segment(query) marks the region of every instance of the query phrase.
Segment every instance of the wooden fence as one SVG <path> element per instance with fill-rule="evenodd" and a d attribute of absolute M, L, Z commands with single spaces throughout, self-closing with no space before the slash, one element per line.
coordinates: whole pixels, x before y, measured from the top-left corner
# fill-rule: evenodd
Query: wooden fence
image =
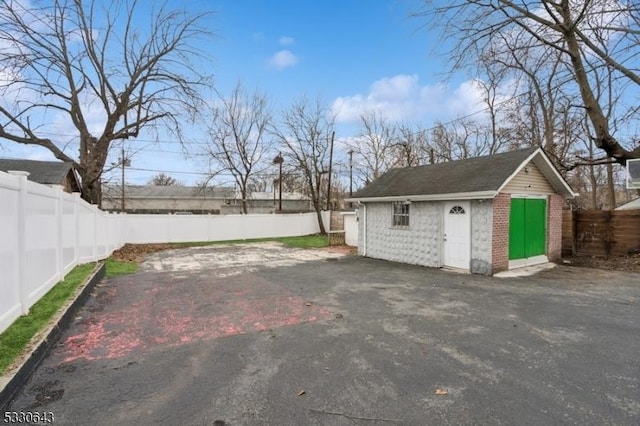
<path fill-rule="evenodd" d="M 563 211 L 562 241 L 562 256 L 576 255 L 581 256 L 597 256 L 626 255 L 640 252 L 640 210 L 610 211 L 593 210 L 581 212 Z"/>

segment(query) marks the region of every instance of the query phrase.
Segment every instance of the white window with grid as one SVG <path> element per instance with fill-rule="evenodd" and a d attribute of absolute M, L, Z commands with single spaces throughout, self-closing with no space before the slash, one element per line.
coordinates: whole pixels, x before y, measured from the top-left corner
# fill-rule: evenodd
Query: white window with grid
<path fill-rule="evenodd" d="M 410 211 L 410 203 L 399 201 L 401 202 L 393 202 L 393 210 L 392 225 L 395 227 L 408 227 L 410 222 L 409 223 Z"/>

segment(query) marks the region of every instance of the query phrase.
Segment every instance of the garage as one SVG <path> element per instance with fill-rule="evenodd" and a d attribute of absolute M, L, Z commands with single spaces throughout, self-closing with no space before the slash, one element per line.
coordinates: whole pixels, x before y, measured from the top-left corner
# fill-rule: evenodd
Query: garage
<path fill-rule="evenodd" d="M 527 266 L 548 261 L 546 256 L 547 204 L 545 198 L 524 198 L 512 197 L 511 200 L 509 226 L 509 267 Z"/>
<path fill-rule="evenodd" d="M 562 209 L 566 199 L 576 195 L 539 146 L 486 156 L 421 166 L 392 169 L 357 192 L 350 200 L 358 204 L 358 253 L 363 256 L 431 267 L 442 267 L 467 272 L 489 275 L 509 269 L 558 260 L 561 252 Z"/>

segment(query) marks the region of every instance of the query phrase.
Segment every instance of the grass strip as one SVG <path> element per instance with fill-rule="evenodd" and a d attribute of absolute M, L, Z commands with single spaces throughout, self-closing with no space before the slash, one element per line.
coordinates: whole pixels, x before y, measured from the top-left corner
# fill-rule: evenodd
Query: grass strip
<path fill-rule="evenodd" d="M 279 242 L 289 247 L 296 248 L 319 248 L 328 247 L 329 243 L 328 239 L 328 235 L 315 234 L 313 235 L 291 237 L 274 237 L 253 239 L 239 240 L 212 241 L 188 242 L 168 243 L 176 248 L 189 247 L 195 247 L 215 245 L 241 244 L 265 242 Z"/>
<path fill-rule="evenodd" d="M 110 257 L 105 260 L 106 273 L 105 275 L 110 278 L 118 276 L 132 274 L 136 272 L 138 267 L 138 262 L 127 262 L 119 261 L 113 258 L 114 257 Z"/>
<path fill-rule="evenodd" d="M 77 266 L 66 275 L 63 281 L 57 284 L 37 302 L 32 306 L 28 314 L 21 316 L 0 335 L 0 374 L 4 373 L 25 348 L 36 334 L 44 329 L 54 315 L 76 290 L 89 276 L 93 271 L 95 267 L 94 263 Z"/>

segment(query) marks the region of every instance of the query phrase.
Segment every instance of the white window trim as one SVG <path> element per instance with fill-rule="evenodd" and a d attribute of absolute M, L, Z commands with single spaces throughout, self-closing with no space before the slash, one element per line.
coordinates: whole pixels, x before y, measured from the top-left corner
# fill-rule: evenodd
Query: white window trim
<path fill-rule="evenodd" d="M 409 229 L 411 222 L 410 218 L 411 216 L 411 211 L 410 204 L 408 204 L 404 201 L 393 201 L 391 204 L 391 227 L 394 229 Z M 395 214 L 395 208 L 396 204 L 400 204 L 407 207 L 407 214 Z M 395 223 L 396 216 L 399 217 L 407 217 L 407 225 L 400 225 Z"/>

